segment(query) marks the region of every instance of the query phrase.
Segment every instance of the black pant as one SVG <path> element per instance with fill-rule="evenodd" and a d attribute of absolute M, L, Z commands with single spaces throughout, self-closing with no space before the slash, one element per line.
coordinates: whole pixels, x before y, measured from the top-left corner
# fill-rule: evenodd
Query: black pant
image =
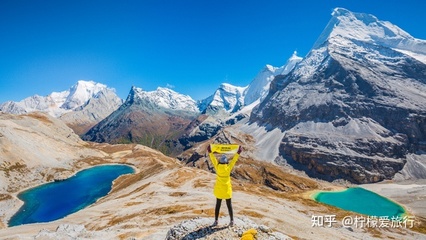
<path fill-rule="evenodd" d="M 219 199 L 217 198 L 215 210 L 215 219 L 217 222 L 219 214 L 222 201 L 222 199 Z M 226 203 L 228 210 L 231 222 L 232 220 L 233 222 L 233 212 L 231 199 L 226 199 Z"/>

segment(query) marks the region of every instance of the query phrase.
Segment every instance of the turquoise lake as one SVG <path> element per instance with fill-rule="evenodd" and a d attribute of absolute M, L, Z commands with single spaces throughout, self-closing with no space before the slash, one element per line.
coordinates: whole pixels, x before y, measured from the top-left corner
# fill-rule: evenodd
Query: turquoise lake
<path fill-rule="evenodd" d="M 376 217 L 384 216 L 388 216 L 389 218 L 396 217 L 401 217 L 406 213 L 403 207 L 388 199 L 373 192 L 369 191 L 365 189 L 356 187 L 357 188 L 350 188 L 346 190 L 337 192 L 321 192 L 317 194 L 314 198 L 316 201 L 337 207 L 342 209 L 351 211 L 371 216 L 378 216 Z"/>
<path fill-rule="evenodd" d="M 96 200 L 108 194 L 112 187 L 112 182 L 121 175 L 125 174 L 134 173 L 134 169 L 127 165 L 116 164 L 114 165 L 102 165 L 83 170 L 71 177 L 63 181 L 49 183 L 30 189 L 18 194 L 18 198 L 25 202 L 19 210 L 9 221 L 9 226 L 15 226 L 23 224 L 34 223 L 47 222 L 59 219 L 78 211 L 96 202 Z"/>

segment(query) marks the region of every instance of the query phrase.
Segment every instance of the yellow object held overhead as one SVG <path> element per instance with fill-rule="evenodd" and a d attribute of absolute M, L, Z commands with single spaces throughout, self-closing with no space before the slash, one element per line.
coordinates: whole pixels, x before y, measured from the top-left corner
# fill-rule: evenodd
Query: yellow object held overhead
<path fill-rule="evenodd" d="M 211 150 L 212 152 L 217 153 L 237 153 L 238 149 L 239 149 L 239 145 L 237 144 L 210 144 Z"/>
<path fill-rule="evenodd" d="M 208 153 L 214 168 L 216 172 L 216 182 L 214 188 L 214 194 L 216 198 L 221 199 L 228 199 L 232 198 L 232 188 L 230 174 L 233 168 L 239 157 L 238 151 L 239 145 L 210 144 L 212 152 Z M 231 161 L 227 164 L 220 164 L 216 158 L 214 154 L 214 148 L 217 150 L 215 151 L 223 154 L 228 153 L 235 153 Z"/>
<path fill-rule="evenodd" d="M 256 239 L 255 237 L 257 233 L 257 230 L 256 230 L 252 228 L 252 229 L 247 230 L 247 231 L 242 234 L 241 240 L 252 240 Z"/>

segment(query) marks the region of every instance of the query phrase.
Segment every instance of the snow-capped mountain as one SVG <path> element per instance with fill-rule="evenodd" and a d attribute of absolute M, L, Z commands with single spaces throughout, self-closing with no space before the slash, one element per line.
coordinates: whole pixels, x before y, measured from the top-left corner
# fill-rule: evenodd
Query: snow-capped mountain
<path fill-rule="evenodd" d="M 353 13 L 345 9 L 338 8 L 333 11 L 331 20 L 308 54 L 288 75 L 275 78 L 271 84 L 270 92 L 263 102 L 252 112 L 251 121 L 266 126 L 274 126 L 284 131 L 279 150 L 279 155 L 289 162 L 315 176 L 330 179 L 344 178 L 357 183 L 373 182 L 391 178 L 405 166 L 407 154 L 426 149 L 425 143 L 426 139 L 426 63 L 420 60 L 426 59 L 426 41 L 414 38 L 398 27 L 388 22 L 382 21 L 369 14 Z"/>
<path fill-rule="evenodd" d="M 397 26 L 387 21 L 382 21 L 370 14 L 351 12 L 343 8 L 335 8 L 332 14 L 332 18 L 312 48 L 316 49 L 319 48 L 330 39 L 342 37 L 348 39 L 358 40 L 364 43 L 368 43 L 382 46 L 387 48 L 404 50 L 420 54 L 426 54 L 426 41 L 415 38 Z"/>
<path fill-rule="evenodd" d="M 279 75 L 286 75 L 295 67 L 297 63 L 303 59 L 297 55 L 296 50 L 291 57 L 287 60 L 286 64 L 280 67 L 274 67 L 270 65 L 266 65 L 265 68 L 260 71 L 245 90 L 243 94 L 244 98 L 244 104 L 245 106 L 249 105 L 258 100 L 262 101 L 266 97 L 269 92 L 270 84 L 275 77 Z"/>
<path fill-rule="evenodd" d="M 16 114 L 21 114 L 36 111 L 46 112 L 55 117 L 58 117 L 63 114 L 74 110 L 82 106 L 87 103 L 89 99 L 96 98 L 100 91 L 115 91 L 110 89 L 105 85 L 91 81 L 86 81 L 80 80 L 68 90 L 60 92 L 53 92 L 46 96 L 35 95 L 24 99 L 18 102 L 9 101 L 0 105 L 0 111 Z"/>
<path fill-rule="evenodd" d="M 60 92 L 53 92 L 46 96 L 42 96 L 36 95 L 26 98 L 21 101 L 17 102 L 10 101 L 0 104 L 0 111 L 16 114 L 22 114 L 37 111 L 45 112 L 55 117 L 62 119 L 79 134 L 82 134 L 95 124 L 107 116 L 122 104 L 122 100 L 115 94 L 115 90 L 107 87 L 106 85 L 92 81 L 86 81 L 80 80 L 68 90 Z"/>
<path fill-rule="evenodd" d="M 68 93 L 64 102 L 60 107 L 60 108 L 68 110 L 73 109 L 80 107 L 85 104 L 92 98 L 96 98 L 99 93 L 104 91 L 106 90 L 110 90 L 112 89 L 108 89 L 106 85 L 99 83 L 98 83 L 91 81 L 78 81 L 75 85 L 71 87 L 69 91 L 67 91 Z"/>
<path fill-rule="evenodd" d="M 121 143 L 125 143 L 134 142 L 158 149 L 168 154 L 172 154 L 181 151 L 176 140 L 180 136 L 191 121 L 198 116 L 199 112 L 195 101 L 188 96 L 180 94 L 172 90 L 165 88 L 159 88 L 154 91 L 145 91 L 137 87 L 132 87 L 125 102 L 115 111 L 88 131 L 82 138 L 86 140 L 98 142 Z"/>
<path fill-rule="evenodd" d="M 180 110 L 192 112 L 199 112 L 197 106 L 196 101 L 191 98 L 190 96 L 181 94 L 167 88 L 159 87 L 154 91 L 145 91 L 140 88 L 134 87 L 133 86 L 127 100 L 137 101 L 138 100 L 148 102 L 159 107 L 166 109 L 176 110 Z"/>
<path fill-rule="evenodd" d="M 54 92 L 47 96 L 43 96 L 35 95 L 24 99 L 18 102 L 10 101 L 0 104 L 0 110 L 4 112 L 15 114 L 22 114 L 35 111 L 41 111 L 46 112 L 55 117 L 57 117 L 66 112 L 72 109 L 65 109 L 61 108 L 65 101 L 67 96 L 69 95 L 69 91 L 64 91 L 62 92 Z"/>
<path fill-rule="evenodd" d="M 219 88 L 215 91 L 213 95 L 205 99 L 200 101 L 198 104 L 200 111 L 205 112 L 214 113 L 222 109 L 228 112 L 232 113 L 238 111 L 244 104 L 244 92 L 247 87 L 239 87 L 226 83 L 222 83 Z"/>
<path fill-rule="evenodd" d="M 221 109 L 229 113 L 234 113 L 239 111 L 245 106 L 247 106 L 257 101 L 262 101 L 267 95 L 269 91 L 271 81 L 278 75 L 286 75 L 303 59 L 297 56 L 297 52 L 294 52 L 284 65 L 280 67 L 275 67 L 267 64 L 255 77 L 248 86 L 242 87 L 234 86 L 230 84 L 226 83 L 221 84 L 219 88 L 210 96 L 203 100 L 199 101 L 198 106 L 201 112 L 215 113 Z"/>

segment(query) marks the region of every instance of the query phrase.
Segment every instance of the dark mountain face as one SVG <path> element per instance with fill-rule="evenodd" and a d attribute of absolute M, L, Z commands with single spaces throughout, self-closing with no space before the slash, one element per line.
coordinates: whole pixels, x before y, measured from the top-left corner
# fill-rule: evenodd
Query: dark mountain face
<path fill-rule="evenodd" d="M 174 155 L 181 152 L 181 147 L 177 140 L 184 132 L 189 123 L 196 117 L 196 113 L 190 111 L 171 109 L 162 107 L 149 99 L 141 98 L 131 92 L 125 103 L 120 108 L 91 129 L 82 137 L 85 140 L 97 142 L 120 143 L 139 143 L 159 150 L 167 154 Z"/>
<path fill-rule="evenodd" d="M 318 49 L 313 49 L 299 67 L 285 76 L 277 76 L 271 84 L 270 95 L 252 112 L 251 121 L 266 125 L 270 125 L 281 128 L 286 134 L 280 147 L 280 154 L 295 166 L 306 171 L 313 176 L 330 180 L 341 178 L 359 183 L 372 182 L 390 178 L 404 166 L 406 154 L 425 149 L 426 135 L 426 64 L 391 48 L 364 42 L 337 37 L 329 40 Z"/>

